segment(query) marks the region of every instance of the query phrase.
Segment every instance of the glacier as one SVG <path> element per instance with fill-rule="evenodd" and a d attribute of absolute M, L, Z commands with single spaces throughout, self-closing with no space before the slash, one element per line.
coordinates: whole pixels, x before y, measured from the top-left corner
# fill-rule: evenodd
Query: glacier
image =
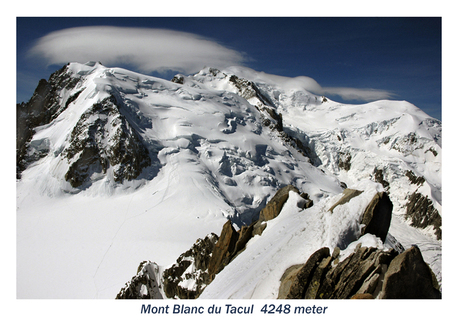
<path fill-rule="evenodd" d="M 314 212 L 342 194 L 343 189 L 370 180 L 372 187 L 387 190 L 395 207 L 389 233 L 405 247 L 417 243 L 437 276 L 441 281 L 441 240 L 437 238 L 435 227 L 415 228 L 404 217 L 410 195 L 416 192 L 429 199 L 435 209 L 442 215 L 442 122 L 430 117 L 411 104 L 403 101 L 380 101 L 359 105 L 342 104 L 309 92 L 302 87 L 303 79 L 275 76 L 240 67 L 230 67 L 221 71 L 208 67 L 191 76 L 178 75 L 170 81 L 118 68 L 110 68 L 96 62 L 70 63 L 60 71 L 74 82 L 56 89 L 55 112 L 50 122 L 34 127 L 25 156 L 26 163 L 17 182 L 17 298 L 114 298 L 125 282 L 130 279 L 141 261 L 153 260 L 160 266 L 169 266 L 198 239 L 219 231 L 229 218 L 237 228 L 250 224 L 278 189 L 289 184 L 308 194 L 314 203 Z M 132 162 L 110 158 L 114 148 L 129 152 L 139 147 L 139 159 L 148 159 L 149 164 L 128 168 Z M 232 294 L 224 295 L 217 282 L 202 293 L 211 297 L 248 297 L 243 290 L 248 284 L 240 275 L 241 287 L 232 289 Z M 308 238 L 314 238 L 310 249 L 285 257 L 289 263 L 303 258 L 317 246 L 321 235 L 309 230 Z M 276 280 L 253 288 L 256 297 L 271 298 Z M 286 223 L 284 237 L 294 237 L 295 217 L 282 217 L 272 225 Z M 77 160 L 80 182 L 71 184 L 69 177 Z M 111 110 L 93 110 L 96 106 L 109 99 Z M 293 204 L 286 207 L 285 216 L 297 216 Z M 254 255 L 257 247 L 254 243 L 244 255 Z M 287 267 L 280 263 L 274 277 Z M 276 232 L 274 226 L 263 235 L 270 241 L 269 232 Z M 299 237 L 293 246 L 282 250 L 295 251 Z M 376 238 L 368 241 L 383 246 Z M 85 131 L 94 129 L 94 135 Z"/>

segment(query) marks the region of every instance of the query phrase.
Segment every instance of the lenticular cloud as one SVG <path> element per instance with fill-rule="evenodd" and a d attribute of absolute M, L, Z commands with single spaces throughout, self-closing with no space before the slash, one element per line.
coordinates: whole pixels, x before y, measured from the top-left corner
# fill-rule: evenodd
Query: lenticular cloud
<path fill-rule="evenodd" d="M 30 55 L 44 58 L 48 65 L 74 62 L 101 61 L 105 66 L 127 65 L 143 73 L 162 72 L 170 70 L 189 74 L 197 72 L 205 66 L 217 68 L 223 68 L 242 65 L 247 59 L 242 53 L 225 47 L 216 42 L 195 34 L 164 29 L 104 26 L 88 26 L 65 29 L 53 32 L 39 39 L 29 52 Z M 270 80 L 279 82 L 290 88 L 302 87 L 319 95 L 337 95 L 346 100 L 362 100 L 369 101 L 387 98 L 392 98 L 394 94 L 383 90 L 346 88 L 342 87 L 323 87 L 310 77 L 301 76 L 294 78 L 284 77 L 260 73 Z"/>
<path fill-rule="evenodd" d="M 395 94 L 389 91 L 384 90 L 372 89 L 361 89 L 345 87 L 323 87 L 323 93 L 331 95 L 339 95 L 342 99 L 347 100 L 369 101 L 373 101 L 383 99 L 389 99 L 394 98 Z"/>
<path fill-rule="evenodd" d="M 100 61 L 107 65 L 128 64 L 132 65 L 141 71 L 146 72 L 173 70 L 185 73 L 192 73 L 201 69 L 205 66 L 211 66 L 219 68 L 228 66 L 241 64 L 245 59 L 241 53 L 195 34 L 162 29 L 117 27 L 109 26 L 90 26 L 65 29 L 51 33 L 39 39 L 31 50 L 29 54 L 43 57 L 49 65 L 66 63 L 70 61 L 84 62 L 89 61 Z"/>

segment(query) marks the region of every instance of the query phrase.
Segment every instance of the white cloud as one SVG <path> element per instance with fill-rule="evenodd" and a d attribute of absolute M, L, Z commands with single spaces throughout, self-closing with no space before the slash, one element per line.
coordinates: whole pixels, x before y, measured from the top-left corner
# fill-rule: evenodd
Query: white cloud
<path fill-rule="evenodd" d="M 370 89 L 364 89 L 344 87 L 325 87 L 321 89 L 325 95 L 339 95 L 342 99 L 347 100 L 373 101 L 383 99 L 391 99 L 396 95 L 386 90 Z"/>
<path fill-rule="evenodd" d="M 103 26 L 89 26 L 65 29 L 53 32 L 39 39 L 29 52 L 30 55 L 44 58 L 48 65 L 57 64 L 63 64 L 74 61 L 78 62 L 99 61 L 108 66 L 128 64 L 141 72 L 148 73 L 156 71 L 160 72 L 170 70 L 186 73 L 193 73 L 199 71 L 205 66 L 219 68 L 242 65 L 247 59 L 242 53 L 225 47 L 216 42 L 195 34 L 163 29 L 125 27 Z M 323 87 L 310 77 L 300 76 L 295 78 L 278 76 L 254 71 L 251 78 L 259 78 L 282 84 L 288 88 L 294 88 L 301 87 L 317 95 L 339 96 L 345 100 L 354 100 L 369 101 L 392 98 L 394 94 L 384 90 L 351 88 L 345 87 Z"/>
<path fill-rule="evenodd" d="M 55 64 L 62 64 L 74 61 L 79 62 L 100 61 L 105 65 L 129 64 L 144 72 L 173 70 L 185 73 L 192 73 L 200 70 L 205 66 L 210 66 L 220 68 L 231 65 L 240 64 L 245 61 L 244 56 L 238 52 L 195 34 L 161 29 L 102 26 L 92 26 L 71 28 L 53 32 L 39 39 L 31 50 L 29 54 L 44 58 L 48 65 Z"/>
<path fill-rule="evenodd" d="M 289 89 L 302 88 L 310 92 L 318 95 L 339 96 L 344 100 L 373 101 L 383 99 L 390 99 L 394 97 L 394 94 L 385 90 L 342 87 L 322 87 L 317 81 L 310 77 L 304 76 L 292 77 L 285 77 L 262 73 L 258 74 L 266 79 L 271 80 L 279 85 L 283 85 L 284 88 Z"/>
<path fill-rule="evenodd" d="M 228 70 L 242 77 L 258 82 L 273 84 L 280 86 L 286 90 L 291 89 L 303 89 L 317 95 L 338 96 L 345 100 L 372 101 L 384 99 L 391 99 L 396 95 L 386 90 L 340 87 L 322 87 L 317 81 L 310 77 L 305 76 L 287 77 L 260 72 L 255 71 L 249 68 L 230 67 Z"/>

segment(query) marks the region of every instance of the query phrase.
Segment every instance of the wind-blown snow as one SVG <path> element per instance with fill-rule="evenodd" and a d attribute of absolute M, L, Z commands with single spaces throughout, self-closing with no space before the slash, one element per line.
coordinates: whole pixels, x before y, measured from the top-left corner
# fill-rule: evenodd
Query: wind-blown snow
<path fill-rule="evenodd" d="M 37 128 L 32 140 L 36 146 L 48 146 L 49 154 L 28 167 L 17 184 L 17 297 L 22 298 L 114 298 L 123 285 L 134 275 L 140 262 L 151 259 L 161 266 L 169 266 L 198 239 L 212 232 L 218 234 L 228 217 L 238 226 L 249 223 L 280 187 L 290 184 L 309 194 L 316 204 L 310 209 L 298 213 L 295 202 L 298 198 L 293 193 L 281 215 L 269 223 L 262 236 L 253 238 L 245 251 L 232 262 L 247 272 L 226 268 L 203 294 L 207 297 L 273 297 L 282 269 L 305 260 L 320 246 L 335 246 L 346 240 L 341 232 L 359 232 L 356 215 L 363 207 L 365 199 L 376 191 L 376 183 L 359 184 L 365 191 L 360 200 L 352 200 L 353 206 L 336 207 L 333 214 L 327 213 L 327 205 L 342 195 L 341 181 L 351 185 L 368 178 L 375 166 L 399 165 L 399 169 L 386 169 L 385 176 L 391 184 L 391 199 L 400 212 L 406 199 L 400 188 L 417 189 L 401 178 L 407 168 L 428 180 L 420 190 L 431 197 L 441 210 L 441 135 L 436 134 L 436 121 L 428 119 L 409 103 L 385 101 L 359 106 L 347 106 L 315 96 L 285 79 L 278 79 L 276 84 L 262 75 L 255 78 L 261 91 L 270 98 L 282 114 L 286 133 L 297 136 L 314 148 L 321 162 L 314 165 L 304 156 L 281 139 L 275 131 L 264 126 L 265 115 L 256 108 L 257 99 L 244 99 L 223 74 L 214 75 L 207 70 L 184 78 L 184 85 L 116 68 L 107 68 L 97 63 L 85 64 L 71 63 L 67 69 L 74 75 L 82 78 L 74 89 L 61 91 L 62 104 L 75 93 L 81 92 L 76 99 L 49 124 Z M 145 169 L 137 179 L 116 184 L 111 174 L 93 173 L 88 188 L 76 189 L 63 179 L 69 165 L 61 154 L 69 145 L 70 133 L 83 114 L 95 103 L 114 94 L 122 105 L 120 111 L 141 137 L 156 165 Z M 347 173 L 335 168 L 337 152 L 350 150 L 353 169 Z M 426 141 L 406 152 L 403 136 L 409 129 Z M 393 130 L 400 130 L 401 140 L 385 144 L 386 137 L 394 137 Z M 244 78 L 255 77 L 251 71 L 238 70 Z M 223 291 L 223 284 L 232 279 L 237 282 Z M 256 279 L 256 270 L 264 277 Z M 292 250 L 303 244 L 302 250 Z"/>

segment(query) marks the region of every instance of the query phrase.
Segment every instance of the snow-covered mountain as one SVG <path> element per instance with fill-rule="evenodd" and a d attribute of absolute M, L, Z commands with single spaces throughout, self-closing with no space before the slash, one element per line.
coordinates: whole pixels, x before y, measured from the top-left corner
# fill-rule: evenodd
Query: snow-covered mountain
<path fill-rule="evenodd" d="M 192 76 L 177 75 L 171 82 L 118 68 L 109 68 L 95 62 L 68 64 L 40 84 L 29 102 L 18 105 L 17 157 L 18 161 L 17 204 L 17 281 L 18 297 L 114 298 L 122 286 L 131 278 L 140 262 L 152 259 L 162 271 L 169 266 L 198 239 L 213 233 L 219 234 L 227 219 L 238 229 L 258 219 L 259 212 L 281 187 L 291 184 L 311 198 L 318 217 L 348 187 L 363 190 L 371 196 L 377 191 L 387 191 L 393 204 L 393 216 L 388 243 L 395 239 L 404 246 L 418 244 L 426 260 L 441 282 L 441 237 L 442 191 L 441 168 L 442 149 L 441 123 L 407 102 L 380 101 L 362 105 L 345 105 L 307 92 L 303 86 L 303 79 L 274 76 L 240 67 L 231 67 L 222 71 L 206 68 Z M 309 238 L 317 237 L 308 248 L 286 256 L 274 277 L 289 263 L 297 263 L 318 246 L 338 244 L 321 240 L 314 227 L 307 227 Z M 269 233 L 276 232 L 272 222 L 263 235 L 267 242 L 295 237 L 299 242 L 307 234 L 293 226 L 294 220 L 286 217 L 281 239 Z M 263 286 L 253 288 L 258 297 L 277 297 L 273 293 L 277 280 L 268 279 Z M 213 282 L 203 295 L 225 297 L 217 282 Z M 342 232 L 330 221 L 321 225 L 321 232 Z M 243 288 L 248 284 L 241 275 L 226 267 L 225 272 L 239 278 Z M 258 246 L 254 244 L 243 255 L 260 255 Z M 293 204 L 285 207 L 296 217 L 293 198 Z M 290 253 L 298 247 L 288 245 Z M 342 225 L 346 228 L 360 221 Z M 279 247 L 272 254 L 285 250 Z"/>

